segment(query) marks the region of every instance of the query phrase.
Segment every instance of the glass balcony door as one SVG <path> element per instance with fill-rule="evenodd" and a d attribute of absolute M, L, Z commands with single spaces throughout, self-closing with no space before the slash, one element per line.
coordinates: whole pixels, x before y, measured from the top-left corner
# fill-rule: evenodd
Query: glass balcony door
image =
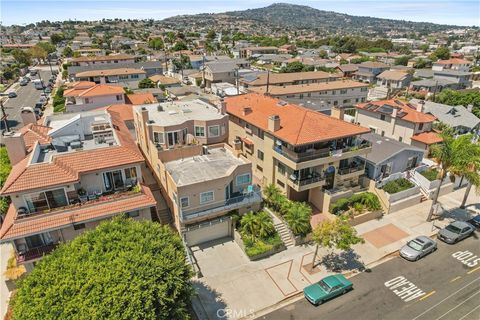
<path fill-rule="evenodd" d="M 119 189 L 123 189 L 124 187 L 124 182 L 121 170 L 117 170 L 115 171 L 107 172 L 103 173 L 105 189 L 108 191 L 118 190 Z"/>

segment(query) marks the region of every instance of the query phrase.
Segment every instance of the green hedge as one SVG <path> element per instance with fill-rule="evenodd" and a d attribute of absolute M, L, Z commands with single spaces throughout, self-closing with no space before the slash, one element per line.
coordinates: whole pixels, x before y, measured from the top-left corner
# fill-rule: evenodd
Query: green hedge
<path fill-rule="evenodd" d="M 365 209 L 369 211 L 381 210 L 381 205 L 379 199 L 374 193 L 368 192 L 361 193 L 355 194 L 347 198 L 342 198 L 338 200 L 330 206 L 330 212 L 333 214 L 338 215 L 343 213 L 351 209 L 354 209 L 356 213 L 362 213 Z"/>
<path fill-rule="evenodd" d="M 245 246 L 245 251 L 248 257 L 253 257 L 268 252 L 274 249 L 277 249 L 283 245 L 283 243 L 278 233 L 275 232 L 274 234 L 267 238 L 261 239 L 256 239 L 254 240 L 242 237 L 243 242 Z"/>
<path fill-rule="evenodd" d="M 426 170 L 422 172 L 421 171 L 421 176 L 422 175 L 430 181 L 434 181 L 438 179 L 438 172 L 437 170 L 433 168 L 430 168 Z"/>
<path fill-rule="evenodd" d="M 411 188 L 415 185 L 414 184 L 408 180 L 404 178 L 399 178 L 399 179 L 391 181 L 388 182 L 383 188 L 384 191 L 390 194 L 392 194 L 397 193 Z"/>

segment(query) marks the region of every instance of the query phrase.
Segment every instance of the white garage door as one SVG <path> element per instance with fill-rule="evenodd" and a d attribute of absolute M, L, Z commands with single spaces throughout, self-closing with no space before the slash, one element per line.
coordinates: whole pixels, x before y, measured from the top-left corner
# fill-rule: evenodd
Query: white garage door
<path fill-rule="evenodd" d="M 186 233 L 186 241 L 188 246 L 198 245 L 198 244 L 217 239 L 224 237 L 231 236 L 231 219 L 227 219 L 220 222 L 208 224 L 204 224 L 198 228 L 190 228 Z"/>

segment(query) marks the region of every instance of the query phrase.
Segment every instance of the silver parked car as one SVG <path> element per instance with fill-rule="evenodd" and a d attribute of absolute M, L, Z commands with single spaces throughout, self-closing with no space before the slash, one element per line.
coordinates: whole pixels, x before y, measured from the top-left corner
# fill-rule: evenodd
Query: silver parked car
<path fill-rule="evenodd" d="M 469 236 L 474 232 L 475 228 L 470 224 L 466 222 L 460 221 L 455 221 L 442 229 L 438 232 L 437 237 L 441 240 L 449 244 L 453 244 Z"/>
<path fill-rule="evenodd" d="M 412 261 L 416 261 L 426 255 L 431 253 L 437 249 L 437 243 L 432 239 L 428 237 L 424 236 L 420 236 L 410 241 L 400 249 L 400 255 L 407 260 Z"/>

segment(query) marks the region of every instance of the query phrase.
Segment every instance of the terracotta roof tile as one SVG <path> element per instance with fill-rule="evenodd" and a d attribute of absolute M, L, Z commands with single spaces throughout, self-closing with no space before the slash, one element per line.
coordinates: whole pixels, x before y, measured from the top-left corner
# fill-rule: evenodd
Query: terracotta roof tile
<path fill-rule="evenodd" d="M 19 130 L 23 137 L 24 142 L 27 149 L 27 153 L 31 151 L 35 142 L 38 141 L 43 144 L 43 143 L 47 143 L 51 141 L 51 139 L 48 135 L 49 127 L 41 125 L 31 123 L 23 127 Z"/>
<path fill-rule="evenodd" d="M 121 60 L 128 60 L 133 59 L 136 57 L 130 55 L 122 54 L 117 54 L 119 55 L 98 56 L 86 56 L 75 58 L 72 59 L 72 62 L 81 62 L 100 61 Z"/>
<path fill-rule="evenodd" d="M 152 93 L 141 93 L 131 94 L 127 95 L 127 102 L 134 105 L 148 104 L 152 103 L 156 103 L 157 101 L 153 95 Z"/>
<path fill-rule="evenodd" d="M 142 192 L 137 194 L 126 194 L 115 199 L 97 202 L 73 208 L 66 211 L 61 211 L 37 215 L 28 218 L 20 219 L 16 219 L 16 213 L 13 205 L 10 206 L 3 225 L 0 230 L 0 239 L 3 241 L 16 238 L 40 233 L 47 230 L 58 229 L 69 226 L 73 224 L 91 220 L 96 220 L 109 217 L 121 213 L 155 206 L 156 202 L 149 188 L 142 185 Z"/>
<path fill-rule="evenodd" d="M 114 113 L 117 115 L 124 121 L 134 120 L 133 113 L 133 105 L 131 104 L 115 104 L 117 105 L 112 105 L 105 107 L 107 108 L 103 107 L 111 114 Z"/>
<path fill-rule="evenodd" d="M 270 85 L 281 84 L 281 83 L 297 81 L 308 80 L 323 80 L 327 79 L 341 78 L 341 74 L 331 74 L 326 72 L 320 71 L 314 71 L 310 72 L 305 72 L 283 73 L 272 73 L 268 75 L 264 73 L 258 75 L 256 79 L 250 82 L 246 81 L 250 85 L 256 86 L 261 85 L 266 85 L 268 76 L 268 81 Z"/>
<path fill-rule="evenodd" d="M 115 95 L 124 94 L 123 88 L 118 86 L 112 86 L 104 84 L 100 84 L 84 89 L 79 89 L 75 87 L 64 92 L 64 96 L 69 97 L 91 97 L 107 95 Z"/>
<path fill-rule="evenodd" d="M 411 140 L 413 140 L 429 145 L 437 143 L 444 141 L 443 140 L 439 134 L 435 132 L 431 131 L 429 132 L 424 132 L 416 134 L 411 137 Z"/>
<path fill-rule="evenodd" d="M 79 181 L 81 173 L 92 172 L 104 169 L 143 162 L 144 159 L 123 120 L 117 112 L 110 112 L 112 122 L 117 129 L 115 131 L 119 141 L 119 145 L 106 148 L 77 151 L 68 153 L 54 155 L 51 161 L 47 163 L 29 165 L 30 155 L 20 162 L 13 166 L 12 170 L 0 192 L 0 194 L 4 195 L 66 184 Z"/>
<path fill-rule="evenodd" d="M 375 101 L 363 103 L 356 105 L 356 108 L 361 109 L 367 110 L 371 112 L 382 113 L 381 109 L 383 106 L 387 106 L 395 108 L 398 110 L 398 117 L 406 121 L 416 123 L 427 123 L 435 121 L 436 117 L 430 114 L 427 114 L 417 111 L 415 106 L 411 105 L 406 102 L 398 100 L 381 100 L 379 101 Z M 400 112 L 403 112 L 404 115 L 401 115 Z"/>
<path fill-rule="evenodd" d="M 466 60 L 457 58 L 453 58 L 451 59 L 443 60 L 439 60 L 434 63 L 436 64 L 471 64 L 471 61 Z"/>
<path fill-rule="evenodd" d="M 337 119 L 297 105 L 291 104 L 279 105 L 281 100 L 259 94 L 252 93 L 248 94 L 225 98 L 227 106 L 227 112 L 246 121 L 263 130 L 268 131 L 278 138 L 294 145 L 306 144 L 320 141 L 324 141 L 362 134 L 370 132 L 369 129 Z M 280 115 L 280 129 L 274 132 L 268 130 L 268 118 L 273 115 Z M 244 114 L 244 108 L 249 108 L 248 112 Z"/>
<path fill-rule="evenodd" d="M 143 74 L 147 73 L 145 71 L 141 69 L 127 68 L 119 68 L 115 69 L 92 70 L 80 72 L 76 74 L 76 77 L 87 77 L 106 76 L 122 75 L 137 74 Z"/>

